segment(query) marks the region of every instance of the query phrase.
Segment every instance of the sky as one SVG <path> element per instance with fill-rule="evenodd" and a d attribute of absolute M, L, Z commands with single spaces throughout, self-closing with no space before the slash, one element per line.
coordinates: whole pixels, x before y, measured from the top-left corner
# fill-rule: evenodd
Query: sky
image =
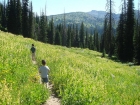
<path fill-rule="evenodd" d="M 45 4 L 46 6 L 46 11 L 48 16 L 50 15 L 63 14 L 65 9 L 65 13 L 74 12 L 90 12 L 92 10 L 99 10 L 104 11 L 106 10 L 105 7 L 107 0 L 30 0 L 28 1 L 32 1 L 33 7 L 33 11 L 39 15 L 40 15 L 40 11 L 45 11 Z M 121 7 L 121 1 L 123 0 L 111 0 L 114 1 L 114 7 L 115 13 L 120 13 Z M 134 1 L 134 6 L 136 10 L 138 7 L 138 1 L 140 2 L 140 0 L 135 0 Z M 5 0 L 0 0 L 0 2 L 2 2 Z"/>
<path fill-rule="evenodd" d="M 92 10 L 98 10 L 105 11 L 105 7 L 107 0 L 29 0 L 32 1 L 33 5 L 33 11 L 37 13 L 39 15 L 40 15 L 40 11 L 45 11 L 45 4 L 46 6 L 46 11 L 48 16 L 50 15 L 63 14 L 65 10 L 65 13 L 74 12 L 90 12 Z M 113 0 L 114 2 L 114 7 L 115 13 L 120 13 L 121 7 L 121 1 L 123 0 Z M 140 0 L 134 0 L 134 6 L 136 10 L 138 7 L 138 1 L 140 1 Z"/>

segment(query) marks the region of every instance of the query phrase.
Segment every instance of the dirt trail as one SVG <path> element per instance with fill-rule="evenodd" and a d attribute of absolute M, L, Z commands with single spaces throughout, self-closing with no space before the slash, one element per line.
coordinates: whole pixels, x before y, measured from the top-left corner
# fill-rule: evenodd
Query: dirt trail
<path fill-rule="evenodd" d="M 37 64 L 37 62 L 35 61 L 33 61 L 32 60 L 33 64 Z"/>
<path fill-rule="evenodd" d="M 46 100 L 46 102 L 42 105 L 62 105 L 60 103 L 60 99 L 56 97 L 54 93 L 52 91 L 52 85 L 50 83 L 48 88 L 49 90 L 49 91 L 51 94 L 48 100 Z M 37 64 L 37 62 L 35 61 L 31 61 L 34 63 L 32 64 Z"/>
<path fill-rule="evenodd" d="M 49 85 L 49 90 L 51 94 L 51 95 L 47 101 L 46 99 L 46 102 L 42 105 L 62 105 L 60 103 L 60 99 L 56 97 L 54 93 L 52 93 L 52 85 Z"/>

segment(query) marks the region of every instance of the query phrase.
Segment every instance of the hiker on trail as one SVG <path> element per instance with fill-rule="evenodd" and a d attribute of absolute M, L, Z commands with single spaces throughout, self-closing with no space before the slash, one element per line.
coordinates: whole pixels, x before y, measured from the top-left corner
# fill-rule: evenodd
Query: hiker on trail
<path fill-rule="evenodd" d="M 46 61 L 44 60 L 42 60 L 42 65 L 39 69 L 39 71 L 42 81 L 43 85 L 44 83 L 48 89 L 48 75 L 50 70 L 48 66 L 46 65 Z"/>
<path fill-rule="evenodd" d="M 35 49 L 34 44 L 32 44 L 32 46 L 30 50 L 31 50 L 32 56 L 32 60 L 35 61 L 35 57 L 36 47 Z"/>

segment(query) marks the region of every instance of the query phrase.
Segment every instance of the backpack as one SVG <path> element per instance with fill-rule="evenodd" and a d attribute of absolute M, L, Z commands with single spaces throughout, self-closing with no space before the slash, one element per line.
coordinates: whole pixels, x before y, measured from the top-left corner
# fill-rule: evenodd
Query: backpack
<path fill-rule="evenodd" d="M 33 46 L 31 49 L 32 54 L 33 53 L 35 53 L 35 49 L 36 50 Z"/>

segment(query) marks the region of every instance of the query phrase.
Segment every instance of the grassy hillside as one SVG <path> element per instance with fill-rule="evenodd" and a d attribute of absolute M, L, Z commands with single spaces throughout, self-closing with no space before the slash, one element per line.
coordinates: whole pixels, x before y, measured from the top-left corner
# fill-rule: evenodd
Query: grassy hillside
<path fill-rule="evenodd" d="M 37 65 L 33 65 L 31 61 L 30 54 L 30 48 L 32 43 L 34 43 L 37 49 L 37 61 L 40 66 L 40 60 L 45 59 L 48 65 L 51 69 L 50 76 L 51 83 L 54 84 L 54 90 L 61 99 L 62 105 L 104 105 L 102 104 L 109 105 L 140 105 L 140 66 L 128 66 L 127 64 L 123 64 L 112 61 L 105 58 L 100 58 L 101 54 L 97 52 L 91 51 L 87 49 L 69 48 L 44 44 L 30 39 L 24 38 L 21 36 L 15 36 L 8 33 L 0 32 L 0 61 L 1 59 L 0 66 L 0 104 L 5 105 L 9 104 L 12 105 L 40 105 L 40 103 L 44 102 L 48 96 L 48 92 L 39 82 L 39 78 L 38 74 Z"/>
<path fill-rule="evenodd" d="M 38 69 L 37 66 L 33 65 L 32 61 L 31 60 L 30 52 L 29 50 L 31 46 L 31 43 L 34 43 L 34 41 L 30 39 L 23 39 L 23 37 L 21 36 L 15 36 L 9 33 L 6 33 L 0 32 L 0 105 L 39 105 L 47 99 L 49 95 L 47 90 L 41 85 L 39 83 L 39 76 L 37 70 Z"/>

